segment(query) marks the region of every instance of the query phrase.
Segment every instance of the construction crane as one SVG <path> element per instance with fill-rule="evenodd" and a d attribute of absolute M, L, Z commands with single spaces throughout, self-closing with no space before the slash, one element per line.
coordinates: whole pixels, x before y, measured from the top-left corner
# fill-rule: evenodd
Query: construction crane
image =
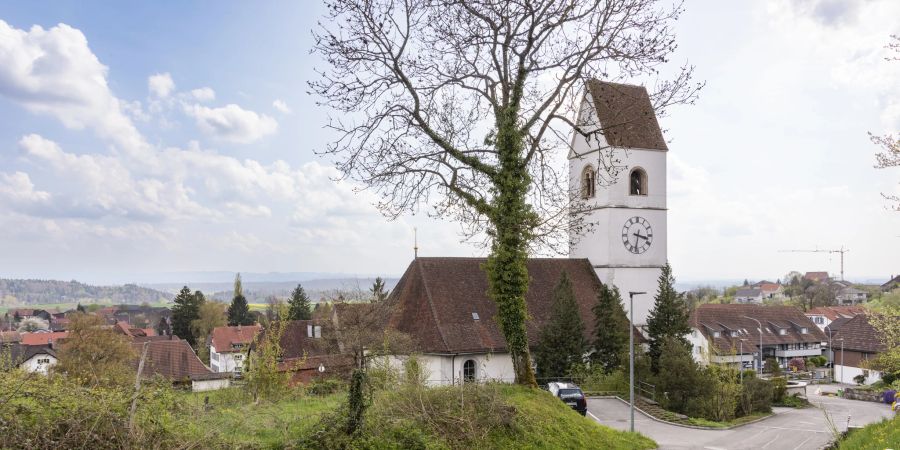
<path fill-rule="evenodd" d="M 781 250 L 778 252 L 791 252 L 814 253 L 840 253 L 840 265 L 841 281 L 844 281 L 844 254 L 850 251 L 849 249 L 845 249 L 843 246 L 839 249 L 833 250 L 825 249 L 821 249 L 817 248 L 813 250 Z"/>

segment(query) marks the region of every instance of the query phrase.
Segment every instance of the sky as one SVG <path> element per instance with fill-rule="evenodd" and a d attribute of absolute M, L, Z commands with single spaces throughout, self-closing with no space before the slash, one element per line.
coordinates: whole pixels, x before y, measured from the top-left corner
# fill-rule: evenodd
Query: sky
<path fill-rule="evenodd" d="M 373 207 L 374 196 L 339 178 L 330 161 L 317 155 L 334 136 L 324 129 L 327 111 L 317 106 L 306 85 L 322 62 L 311 51 L 313 27 L 324 12 L 317 2 L 160 2 L 29 1 L 0 3 L 0 277 L 75 279 L 99 283 L 139 280 L 147 274 L 190 271 L 315 272 L 398 276 L 412 260 L 414 228 L 421 256 L 484 256 L 484 249 L 460 242 L 457 225 L 419 215 L 388 221 Z M 900 193 L 900 169 L 874 170 L 876 148 L 866 135 L 900 130 L 900 62 L 885 61 L 890 34 L 900 34 L 900 2 L 819 0 L 731 2 L 687 0 L 685 13 L 676 24 L 678 49 L 671 59 L 672 69 L 685 62 L 696 66 L 696 76 L 707 83 L 695 105 L 678 107 L 660 120 L 668 140 L 669 259 L 679 280 L 776 279 L 791 270 L 840 272 L 839 256 L 830 254 L 779 253 L 783 249 L 846 248 L 846 277 L 884 279 L 900 272 L 900 212 L 891 211 L 880 193 Z"/>

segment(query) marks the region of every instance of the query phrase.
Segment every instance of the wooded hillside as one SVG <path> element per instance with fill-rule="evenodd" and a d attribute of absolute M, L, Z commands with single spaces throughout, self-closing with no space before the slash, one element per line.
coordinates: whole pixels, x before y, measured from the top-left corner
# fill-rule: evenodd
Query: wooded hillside
<path fill-rule="evenodd" d="M 29 279 L 0 279 L 0 305 L 18 305 L 67 303 L 82 301 L 103 301 L 116 304 L 140 304 L 146 302 L 150 303 L 170 299 L 171 295 L 164 292 L 131 284 L 120 286 L 93 286 L 74 281 L 43 280 Z"/>

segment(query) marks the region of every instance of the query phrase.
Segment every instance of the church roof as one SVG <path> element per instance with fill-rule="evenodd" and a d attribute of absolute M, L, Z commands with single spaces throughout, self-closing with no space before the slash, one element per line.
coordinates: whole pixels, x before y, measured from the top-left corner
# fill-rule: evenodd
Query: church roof
<path fill-rule="evenodd" d="M 488 294 L 488 279 L 483 267 L 487 258 L 465 258 L 436 257 L 432 258 L 416 258 L 410 265 L 391 294 L 389 301 L 395 302 L 388 325 L 411 336 L 419 343 L 419 350 L 428 353 L 462 353 L 503 352 L 506 348 L 506 342 L 494 317 L 498 309 Z M 585 337 L 590 343 L 594 324 L 593 306 L 597 303 L 597 293 L 601 285 L 590 262 L 586 259 L 532 258 L 527 264 L 530 281 L 526 299 L 529 317 L 527 328 L 529 345 L 536 345 L 540 330 L 550 317 L 554 289 L 564 271 L 570 279 L 585 327 Z"/>
<path fill-rule="evenodd" d="M 614 147 L 668 150 L 649 95 L 646 89 L 642 86 L 614 83 L 592 79 L 587 82 L 587 88 L 592 100 L 605 138 L 609 145 Z"/>

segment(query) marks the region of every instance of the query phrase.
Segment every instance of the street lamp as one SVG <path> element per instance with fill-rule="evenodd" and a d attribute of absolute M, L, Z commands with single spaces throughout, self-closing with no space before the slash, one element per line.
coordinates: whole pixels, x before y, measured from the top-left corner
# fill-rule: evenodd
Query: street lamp
<path fill-rule="evenodd" d="M 742 386 L 743 370 L 743 353 L 742 349 L 743 343 L 746 339 L 742 338 L 741 337 L 739 347 L 740 345 L 739 355 L 740 353 L 739 362 L 739 382 Z"/>
<path fill-rule="evenodd" d="M 759 354 L 759 361 L 757 373 L 757 376 L 761 376 L 762 372 L 762 354 L 763 350 L 762 343 L 763 329 L 760 321 L 754 318 L 747 316 L 742 317 L 755 321 L 758 325 L 759 337 L 759 346 L 758 350 Z"/>
<path fill-rule="evenodd" d="M 629 311 L 629 334 L 630 338 L 629 349 L 630 356 L 629 365 L 630 387 L 630 431 L 634 433 L 634 323 L 633 319 L 634 313 L 633 299 L 635 295 L 642 295 L 647 293 L 631 291 L 629 293 L 630 304 Z"/>

